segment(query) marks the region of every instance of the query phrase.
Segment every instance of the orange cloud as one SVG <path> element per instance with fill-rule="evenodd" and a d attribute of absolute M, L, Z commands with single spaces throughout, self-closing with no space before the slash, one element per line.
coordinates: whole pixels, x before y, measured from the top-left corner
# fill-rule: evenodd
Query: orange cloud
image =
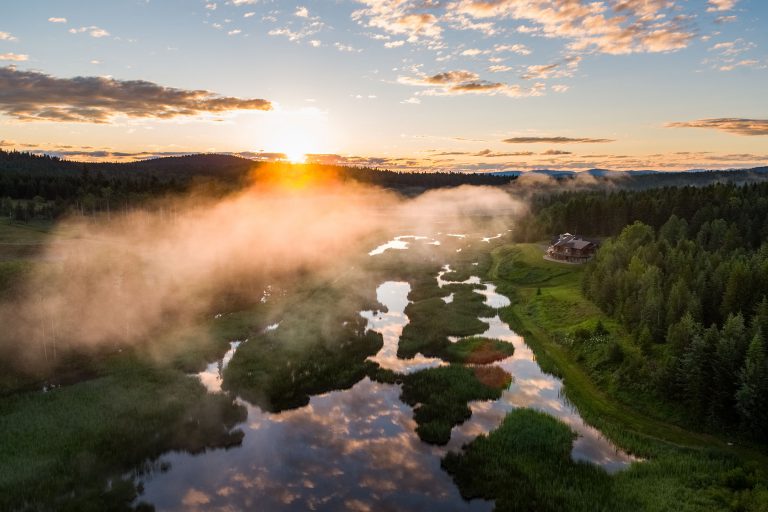
<path fill-rule="evenodd" d="M 0 68 L 0 113 L 25 121 L 44 121 L 105 123 L 118 116 L 137 118 L 169 118 L 241 110 L 269 110 L 273 107 L 269 101 L 262 99 L 245 99 L 223 96 L 204 90 L 190 90 L 167 87 L 143 80 L 120 80 L 103 77 L 88 77 L 58 78 L 38 71 L 22 71 L 11 66 Z"/>
<path fill-rule="evenodd" d="M 754 136 L 763 136 L 768 135 L 768 120 L 762 119 L 726 118 L 714 118 L 710 119 L 704 119 L 685 122 L 676 122 L 668 123 L 665 127 L 678 128 L 705 128 L 718 130 L 737 135 Z"/>

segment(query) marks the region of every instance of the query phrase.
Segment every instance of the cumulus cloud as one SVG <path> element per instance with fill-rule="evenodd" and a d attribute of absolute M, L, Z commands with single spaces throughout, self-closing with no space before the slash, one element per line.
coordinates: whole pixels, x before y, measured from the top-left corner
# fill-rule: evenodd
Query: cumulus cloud
<path fill-rule="evenodd" d="M 499 44 L 493 48 L 495 52 L 510 52 L 525 56 L 531 54 L 532 52 L 528 47 L 522 44 Z"/>
<path fill-rule="evenodd" d="M 420 94 L 428 96 L 440 96 L 470 94 L 503 95 L 514 97 L 538 96 L 543 94 L 544 85 L 539 83 L 527 88 L 517 85 L 512 85 L 500 82 L 494 82 L 480 79 L 478 74 L 470 71 L 462 70 L 454 70 L 431 75 L 421 75 L 414 77 L 399 77 L 399 83 L 416 86 L 431 87 Z"/>
<path fill-rule="evenodd" d="M 110 34 L 108 31 L 97 26 L 85 26 L 78 28 L 73 28 L 69 29 L 69 33 L 75 34 L 88 33 L 92 37 L 97 38 L 101 38 L 109 36 Z"/>
<path fill-rule="evenodd" d="M 48 21 L 52 23 L 67 23 L 67 18 L 63 17 L 51 17 L 47 19 L 49 20 Z"/>
<path fill-rule="evenodd" d="M 24 54 L 6 53 L 2 53 L 0 56 L 0 61 L 7 61 L 20 62 L 28 60 L 28 55 Z"/>
<path fill-rule="evenodd" d="M 709 7 L 707 9 L 708 12 L 716 12 L 727 11 L 733 9 L 735 5 L 737 0 L 708 0 Z"/>
<path fill-rule="evenodd" d="M 581 58 L 577 56 L 572 56 L 562 61 L 544 65 L 531 65 L 526 68 L 526 73 L 520 77 L 526 80 L 538 79 L 571 77 L 578 68 Z"/>
<path fill-rule="evenodd" d="M 7 32 L 0 31 L 0 41 L 17 41 L 18 39 L 14 36 L 11 34 Z"/>
<path fill-rule="evenodd" d="M 600 143 L 609 143 L 615 141 L 611 139 L 597 138 L 575 138 L 558 136 L 556 137 L 516 137 L 505 139 L 502 142 L 511 143 L 518 143 L 522 144 L 529 143 L 544 143 L 567 144 Z"/>
<path fill-rule="evenodd" d="M 539 33 L 547 37 L 568 39 L 572 50 L 587 50 L 611 54 L 623 54 L 639 52 L 661 52 L 677 50 L 686 47 L 695 34 L 686 26 L 687 18 L 677 13 L 674 0 L 615 0 L 611 13 L 604 2 L 588 0 L 455 0 L 447 9 L 476 18 L 504 18 L 529 21 L 534 26 L 524 26 L 524 32 Z M 728 0 L 713 0 L 721 3 Z"/>
<path fill-rule="evenodd" d="M 25 121 L 45 121 L 105 123 L 118 116 L 137 118 L 169 118 L 241 110 L 271 110 L 271 103 L 263 99 L 245 99 L 221 96 L 206 90 L 189 90 L 162 86 L 155 83 L 141 80 L 120 80 L 104 77 L 86 77 L 60 78 L 36 71 L 23 71 L 10 66 L 0 68 L 0 113 Z"/>
<path fill-rule="evenodd" d="M 439 24 L 437 16 L 430 12 L 425 12 L 420 7 L 428 7 L 430 2 L 419 2 L 415 4 L 406 0 L 357 0 L 366 7 L 352 13 L 352 18 L 365 26 L 383 30 L 391 34 L 406 36 L 408 42 L 414 43 L 423 40 L 435 40 L 441 38 L 442 28 Z"/>
<path fill-rule="evenodd" d="M 676 128 L 702 128 L 713 129 L 737 135 L 752 136 L 764 136 L 768 135 L 768 119 L 721 118 L 712 118 L 683 122 L 673 122 L 666 125 L 667 127 Z"/>

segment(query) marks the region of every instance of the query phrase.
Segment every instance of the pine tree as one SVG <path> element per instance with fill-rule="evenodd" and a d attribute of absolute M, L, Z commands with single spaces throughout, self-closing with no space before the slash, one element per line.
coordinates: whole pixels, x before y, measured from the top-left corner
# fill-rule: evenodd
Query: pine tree
<path fill-rule="evenodd" d="M 745 429 L 758 439 L 764 439 L 768 432 L 768 360 L 762 335 L 759 330 L 753 338 L 749 346 L 744 364 L 739 376 L 739 386 L 736 396 L 736 406 Z"/>

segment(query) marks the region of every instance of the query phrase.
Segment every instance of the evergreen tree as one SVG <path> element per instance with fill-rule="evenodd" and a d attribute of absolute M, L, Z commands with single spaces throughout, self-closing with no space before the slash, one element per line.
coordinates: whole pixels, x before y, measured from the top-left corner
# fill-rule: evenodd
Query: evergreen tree
<path fill-rule="evenodd" d="M 753 338 L 748 349 L 744 365 L 740 372 L 738 381 L 739 385 L 736 395 L 736 406 L 745 429 L 757 439 L 764 440 L 768 433 L 768 360 L 762 334 L 759 330 Z"/>

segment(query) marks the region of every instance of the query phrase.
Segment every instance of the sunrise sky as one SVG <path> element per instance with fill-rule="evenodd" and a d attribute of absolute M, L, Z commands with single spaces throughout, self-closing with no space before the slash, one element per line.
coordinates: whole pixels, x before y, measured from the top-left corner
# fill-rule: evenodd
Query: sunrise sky
<path fill-rule="evenodd" d="M 0 7 L 0 148 L 43 151 L 79 160 L 122 160 L 191 152 L 229 152 L 259 159 L 286 159 L 361 164 L 403 169 L 447 169 L 472 171 L 549 169 L 675 169 L 749 167 L 768 164 L 768 3 L 764 0 L 354 0 L 283 1 L 257 0 L 175 0 L 5 1 Z"/>

